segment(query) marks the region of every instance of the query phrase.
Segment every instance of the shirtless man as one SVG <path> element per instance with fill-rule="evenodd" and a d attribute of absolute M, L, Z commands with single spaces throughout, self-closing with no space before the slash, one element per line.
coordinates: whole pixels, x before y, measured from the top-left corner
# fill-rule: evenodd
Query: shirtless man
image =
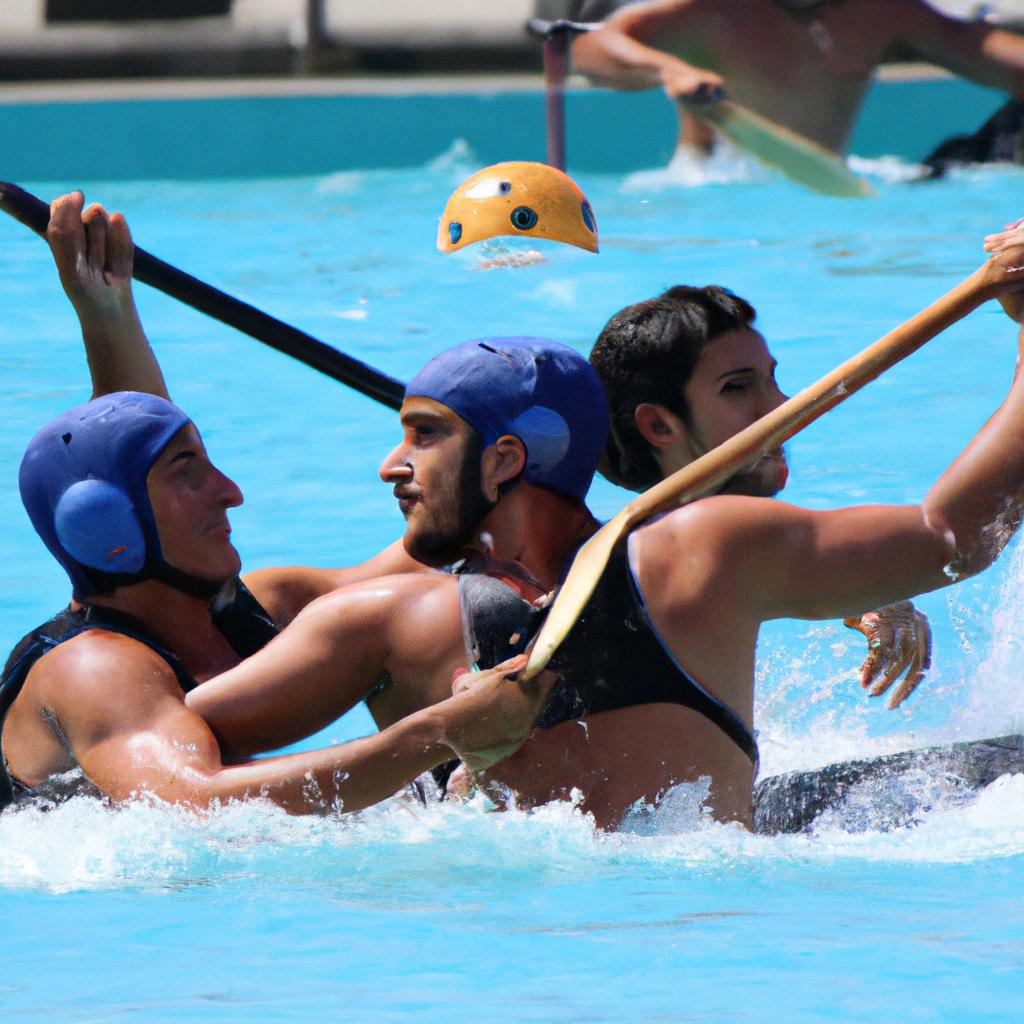
<path fill-rule="evenodd" d="M 676 286 L 655 298 L 626 307 L 611 318 L 601 332 L 590 358 L 606 389 L 612 421 L 607 449 L 599 470 L 609 481 L 637 492 L 645 491 L 772 411 L 786 400 L 775 380 L 776 363 L 762 335 L 754 328 L 755 310 L 747 301 L 718 286 L 699 288 Z M 886 693 L 901 675 L 906 675 L 892 691 L 887 706 L 897 708 L 916 688 L 930 664 L 930 631 L 926 617 L 907 600 L 844 622 L 866 636 L 870 651 L 861 669 L 860 683 L 873 697 Z M 789 477 L 784 450 L 780 450 L 733 477 L 720 492 L 772 498 L 784 488 Z"/>
<path fill-rule="evenodd" d="M 18 477 L 24 503 L 36 530 L 71 579 L 75 596 L 72 606 L 24 638 L 8 660 L 0 680 L 0 806 L 29 797 L 57 797 L 85 789 L 119 801 L 146 795 L 197 809 L 234 798 L 265 797 L 292 813 L 357 810 L 378 802 L 463 748 L 483 765 L 500 758 L 526 736 L 542 706 L 545 687 L 515 683 L 501 670 L 480 676 L 456 695 L 407 717 L 382 733 L 329 749 L 227 765 L 209 727 L 185 704 L 185 695 L 203 681 L 236 664 L 275 631 L 258 609 L 237 601 L 227 616 L 211 613 L 211 598 L 239 573 L 240 561 L 231 541 L 227 510 L 243 502 L 239 489 L 210 462 L 196 428 L 182 411 L 158 396 L 117 391 L 70 410 L 47 424 L 30 443 Z"/>
<path fill-rule="evenodd" d="M 119 390 L 137 390 L 169 398 L 166 384 L 139 319 L 132 290 L 132 240 L 124 217 L 94 204 L 84 210 L 84 195 L 75 191 L 52 202 L 47 238 L 64 288 L 79 318 L 92 379 L 94 397 Z M 317 568 L 305 566 L 276 567 L 247 572 L 244 578 L 245 587 L 277 628 L 284 628 L 309 602 L 343 585 L 390 574 L 423 571 L 427 567 L 408 555 L 400 539 L 360 565 L 343 568 Z M 884 660 L 888 666 L 906 665 L 912 660 L 916 639 L 889 610 L 868 613 L 859 627 L 871 643 L 867 664 Z M 237 587 L 219 600 L 230 604 L 240 600 L 245 591 Z M 927 635 L 920 642 L 927 647 Z"/>
<path fill-rule="evenodd" d="M 942 14 L 922 0 L 643 0 L 630 4 L 600 3 L 583 8 L 581 17 L 591 19 L 615 10 L 599 29 L 576 38 L 573 47 L 574 68 L 599 83 L 626 91 L 662 87 L 670 98 L 711 103 L 724 95 L 840 155 L 846 154 L 857 116 L 876 68 L 893 54 L 934 63 L 981 84 L 1024 98 L 1024 39 L 984 22 L 963 22 Z M 710 136 L 705 132 L 680 140 L 707 147 Z"/>
<path fill-rule="evenodd" d="M 604 598 L 584 624 L 541 721 L 541 729 L 490 777 L 511 787 L 526 806 L 580 789 L 584 806 L 601 825 L 613 826 L 636 800 L 654 800 L 674 782 L 711 778 L 708 803 L 719 817 L 748 821 L 756 751 L 751 729 L 754 649 L 759 621 L 773 616 L 836 617 L 948 584 L 943 567 L 955 557 L 959 571 L 976 571 L 998 553 L 985 545 L 983 528 L 1007 502 L 1015 505 L 1024 467 L 1021 384 L 1016 383 L 1006 404 L 920 507 L 809 512 L 762 499 L 724 495 L 697 503 L 637 530 L 632 546 L 635 574 L 627 571 L 625 550 L 602 587 Z M 597 528 L 582 499 L 600 451 L 588 445 L 601 432 L 591 415 L 601 405 L 601 389 L 572 353 L 553 343 L 494 339 L 445 352 L 412 382 L 402 411 L 403 441 L 381 467 L 407 518 L 405 546 L 417 559 L 443 565 L 461 553 L 505 565 L 505 579 L 530 600 L 555 585 L 579 541 Z M 364 697 L 382 728 L 447 696 L 453 674 L 467 663 L 458 581 L 444 573 L 405 574 L 345 587 L 313 603 L 256 657 L 190 693 L 188 703 L 203 715 L 230 756 L 280 746 L 316 730 Z M 1018 266 L 1024 244 L 1018 232 L 1000 236 L 984 277 L 989 294 L 1006 297 L 1024 285 Z M 475 636 L 489 661 L 523 636 L 530 623 L 510 631 L 487 612 Z M 528 617 L 529 608 L 512 589 L 496 584 Z M 643 650 L 632 648 L 633 634 L 642 634 Z M 606 651 L 619 660 L 610 672 Z"/>
<path fill-rule="evenodd" d="M 1006 400 L 918 505 L 859 507 L 820 512 L 742 494 L 720 494 L 694 503 L 641 526 L 615 555 L 556 669 L 560 675 L 534 735 L 514 754 L 483 775 L 527 807 L 577 791 L 600 825 L 613 826 L 637 800 L 654 801 L 674 783 L 710 779 L 707 804 L 718 818 L 748 822 L 757 754 L 752 729 L 755 647 L 760 623 L 776 617 L 836 618 L 949 585 L 990 565 L 1018 524 L 1024 487 L 1024 375 L 1017 374 Z M 419 559 L 446 563 L 457 553 L 480 554 L 523 567 L 508 581 L 527 596 L 554 585 L 576 543 L 597 528 L 578 494 L 585 481 L 576 431 L 558 429 L 557 416 L 568 422 L 588 379 L 559 345 L 490 339 L 444 352 L 411 381 L 401 413 L 403 440 L 381 465 L 407 519 L 406 548 Z M 434 700 L 459 656 L 457 635 L 467 623 L 495 649 L 523 634 L 485 608 L 482 629 L 460 609 L 457 580 L 438 574 L 416 579 L 408 574 L 344 588 L 311 604 L 263 653 L 190 694 L 189 700 L 229 747 L 283 742 L 282 729 L 310 732 L 381 680 L 369 706 L 382 724 Z M 1015 320 L 1024 315 L 1024 231 L 1010 230 L 988 240 L 992 256 L 977 279 L 988 295 L 1000 298 Z M 567 360 L 558 389 L 532 375 L 563 354 Z M 575 487 L 560 478 L 558 451 L 573 451 Z M 560 405 L 570 384 L 575 397 Z"/>

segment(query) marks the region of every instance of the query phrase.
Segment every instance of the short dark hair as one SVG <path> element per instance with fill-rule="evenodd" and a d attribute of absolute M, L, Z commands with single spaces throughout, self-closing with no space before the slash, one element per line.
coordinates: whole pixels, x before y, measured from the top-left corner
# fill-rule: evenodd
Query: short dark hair
<path fill-rule="evenodd" d="M 598 471 L 613 483 L 635 491 L 643 491 L 661 479 L 660 469 L 650 446 L 636 427 L 634 412 L 639 403 L 659 403 L 689 422 L 689 413 L 681 394 L 706 344 L 725 333 L 750 327 L 757 314 L 749 303 L 721 286 L 694 287 L 677 285 L 654 298 L 623 308 L 607 322 L 596 342 L 589 358 L 604 385 L 611 416 L 611 432 Z"/>

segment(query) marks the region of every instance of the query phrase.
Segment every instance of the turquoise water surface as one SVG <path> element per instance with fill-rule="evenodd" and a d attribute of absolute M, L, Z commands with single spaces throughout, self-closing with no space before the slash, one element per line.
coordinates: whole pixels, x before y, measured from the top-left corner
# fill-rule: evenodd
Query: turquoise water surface
<path fill-rule="evenodd" d="M 483 804 L 421 807 L 400 799 L 350 819 L 295 820 L 262 805 L 232 806 L 201 820 L 158 806 L 109 811 L 88 800 L 0 816 L 0 1006 L 5 1021 L 81 1024 L 114 1021 L 840 1021 L 1016 1021 L 1024 1014 L 1024 777 L 1009 777 L 965 804 L 927 803 L 912 828 L 883 832 L 869 794 L 807 836 L 764 838 L 707 822 L 690 792 L 616 836 L 595 834 L 586 818 L 562 804 L 528 814 L 491 814 Z M 1021 172 L 987 168 L 927 186 L 903 183 L 898 165 L 867 164 L 880 193 L 870 202 L 825 199 L 730 160 L 690 187 L 688 170 L 578 176 L 600 220 L 601 255 L 548 246 L 541 264 L 482 271 L 478 247 L 444 258 L 432 248 L 438 214 L 448 193 L 480 163 L 455 132 L 430 162 L 410 168 L 230 182 L 23 181 L 46 198 L 73 186 L 127 214 L 138 242 L 151 251 L 402 379 L 445 345 L 485 334 L 548 334 L 586 351 L 611 312 L 675 283 L 724 283 L 752 301 L 792 393 L 944 293 L 981 262 L 981 235 L 1021 213 Z M 213 458 L 239 482 L 248 499 L 232 516 L 236 542 L 249 568 L 295 562 L 346 564 L 370 555 L 401 532 L 401 517 L 375 469 L 397 436 L 394 414 L 272 351 L 142 287 L 139 305 L 175 397 L 201 424 Z M 995 571 L 920 601 L 936 631 L 934 668 L 922 689 L 896 713 L 866 699 L 856 683 L 860 640 L 837 624 L 776 624 L 765 631 L 759 662 L 758 722 L 766 773 L 952 739 L 1024 730 L 1019 664 L 1024 625 L 1020 552 L 1011 547 Z M 981 310 L 791 442 L 790 500 L 814 506 L 916 500 L 999 402 L 1015 366 L 1015 330 L 995 306 Z M 16 468 L 26 441 L 44 420 L 89 393 L 80 341 L 43 244 L 14 222 L 0 222 L 0 515 L 0 640 L 6 648 L 66 599 L 66 582 L 30 530 L 15 493 Z M 371 728 L 360 708 L 315 741 L 345 740 Z M 602 482 L 591 493 L 596 513 L 609 517 L 627 496 Z"/>

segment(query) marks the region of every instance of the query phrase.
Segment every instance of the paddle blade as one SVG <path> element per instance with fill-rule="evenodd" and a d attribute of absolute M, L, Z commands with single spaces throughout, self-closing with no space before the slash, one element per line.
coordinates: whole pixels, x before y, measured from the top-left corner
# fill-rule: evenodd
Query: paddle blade
<path fill-rule="evenodd" d="M 538 635 L 530 651 L 527 664 L 520 675 L 528 680 L 544 669 L 550 659 L 569 633 L 588 602 L 610 558 L 616 543 L 629 527 L 625 521 L 620 524 L 621 512 L 589 539 L 579 550 Z"/>
<path fill-rule="evenodd" d="M 683 103 L 686 111 L 710 123 L 738 147 L 754 156 L 763 163 L 780 171 L 788 177 L 822 194 L 843 197 L 871 196 L 874 190 L 866 180 L 854 174 L 841 159 L 811 140 L 728 99 L 712 103 L 702 104 Z"/>

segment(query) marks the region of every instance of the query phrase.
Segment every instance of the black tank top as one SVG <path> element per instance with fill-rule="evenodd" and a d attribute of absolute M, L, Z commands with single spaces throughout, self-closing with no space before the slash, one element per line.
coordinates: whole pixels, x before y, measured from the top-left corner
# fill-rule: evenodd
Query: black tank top
<path fill-rule="evenodd" d="M 740 716 L 695 681 L 679 665 L 652 622 L 628 560 L 627 539 L 617 545 L 586 608 L 549 664 L 560 676 L 537 723 L 542 728 L 598 712 L 651 703 L 675 703 L 694 709 L 723 730 L 758 767 L 757 741 Z M 459 578 L 464 634 L 470 663 L 486 669 L 523 650 L 539 628 L 543 616 L 507 586 L 487 576 L 464 576 Z"/>
<path fill-rule="evenodd" d="M 31 669 L 41 657 L 57 646 L 88 630 L 99 628 L 127 636 L 144 644 L 165 660 L 174 673 L 183 691 L 187 693 L 198 684 L 173 653 L 148 635 L 143 624 L 131 616 L 103 606 L 87 604 L 78 609 L 67 608 L 23 637 L 11 653 L 0 676 L 0 737 L 7 714 L 21 690 Z M 233 585 L 224 589 L 210 607 L 215 625 L 239 657 L 244 659 L 265 646 L 279 631 L 270 617 L 239 578 Z M 4 758 L 0 755 L 0 809 L 20 798 L 31 794 L 29 790 L 9 775 Z"/>

